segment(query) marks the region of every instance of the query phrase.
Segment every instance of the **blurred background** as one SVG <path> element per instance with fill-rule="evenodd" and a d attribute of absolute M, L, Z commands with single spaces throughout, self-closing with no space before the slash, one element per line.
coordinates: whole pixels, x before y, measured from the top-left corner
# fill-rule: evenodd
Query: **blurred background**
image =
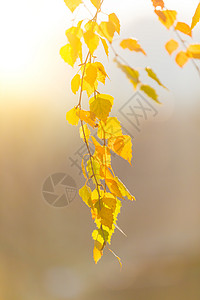
<path fill-rule="evenodd" d="M 110 78 L 105 87 L 101 86 L 101 92 L 113 94 L 115 101 L 112 114 L 117 115 L 124 127 L 133 137 L 133 160 L 132 167 L 126 162 L 117 157 L 113 157 L 114 170 L 138 200 L 134 204 L 124 200 L 118 224 L 128 236 L 126 237 L 116 230 L 111 247 L 122 259 L 123 265 L 121 272 L 118 262 L 110 252 L 105 250 L 102 260 L 95 266 L 92 256 L 93 242 L 91 236 L 94 226 L 89 210 L 77 195 L 69 205 L 59 208 L 49 205 L 42 195 L 43 184 L 48 176 L 60 172 L 70 175 L 79 189 L 85 181 L 72 161 L 77 158 L 77 152 L 82 146 L 77 129 L 67 123 L 65 117 L 67 111 L 77 103 L 77 96 L 73 95 L 70 89 L 70 81 L 76 70 L 64 63 L 59 54 L 60 48 L 67 43 L 65 31 L 71 24 L 72 16 L 63 1 L 54 0 L 16 1 L 2 1 L 0 13 L 0 34 L 1 38 L 0 55 L 0 203 L 0 298 L 5 300 L 76 299 L 82 300 L 99 299 L 177 300 L 200 299 L 200 187 L 199 183 L 200 173 L 200 77 L 190 61 L 182 70 L 175 64 L 174 57 L 169 57 L 164 48 L 166 41 L 175 37 L 173 31 L 168 31 L 158 20 L 150 0 L 131 1 L 105 0 L 103 10 L 108 13 L 115 12 L 121 20 L 122 38 L 136 37 L 147 53 L 147 57 L 139 53 L 129 53 L 118 48 L 119 38 L 115 38 L 114 45 L 133 67 L 151 66 L 163 83 L 168 87 L 169 91 L 156 87 L 162 105 L 158 105 L 147 99 L 157 113 L 149 116 L 146 121 L 141 118 L 140 132 L 121 114 L 121 109 L 134 94 L 132 86 L 114 63 L 112 52 L 108 62 L 100 48 L 99 54 Z M 199 1 L 165 0 L 166 8 L 178 10 L 178 21 L 190 22 Z M 200 23 L 194 28 L 193 40 L 188 39 L 189 43 L 200 43 Z M 74 14 L 79 18 L 88 17 L 84 10 Z M 149 84 L 151 80 L 145 77 L 144 81 Z"/>

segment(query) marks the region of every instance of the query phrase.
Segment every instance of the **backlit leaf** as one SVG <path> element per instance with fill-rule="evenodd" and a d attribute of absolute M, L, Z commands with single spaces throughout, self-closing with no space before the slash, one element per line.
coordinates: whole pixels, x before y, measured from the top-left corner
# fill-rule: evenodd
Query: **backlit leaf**
<path fill-rule="evenodd" d="M 113 23 L 115 27 L 116 32 L 119 34 L 120 34 L 120 22 L 118 18 L 115 13 L 113 13 L 109 15 L 109 21 Z"/>
<path fill-rule="evenodd" d="M 155 81 L 161 86 L 165 88 L 166 88 L 160 81 L 156 74 L 155 73 L 151 68 L 147 67 L 145 69 L 149 77 L 153 79 Z"/>
<path fill-rule="evenodd" d="M 186 52 L 182 51 L 180 51 L 176 56 L 175 60 L 177 64 L 181 67 L 183 67 L 188 61 L 189 57 Z"/>
<path fill-rule="evenodd" d="M 105 52 L 108 58 L 109 52 L 107 43 L 105 39 L 101 38 L 101 41 Z"/>
<path fill-rule="evenodd" d="M 94 51 L 96 50 L 99 44 L 99 36 L 98 36 L 91 30 L 86 31 L 83 35 L 84 39 L 84 40 L 91 54 L 93 55 Z"/>
<path fill-rule="evenodd" d="M 116 28 L 114 24 L 113 23 L 109 21 L 110 22 L 101 22 L 98 29 L 98 33 L 103 37 L 105 37 L 111 44 L 114 36 L 115 30 L 115 28 Z"/>
<path fill-rule="evenodd" d="M 167 51 L 169 54 L 170 55 L 179 47 L 179 43 L 173 39 L 169 40 L 165 45 L 165 47 Z"/>
<path fill-rule="evenodd" d="M 190 36 L 192 36 L 192 32 L 190 26 L 187 24 L 183 22 L 177 22 L 175 29 L 175 30 L 179 30 L 181 32 Z"/>
<path fill-rule="evenodd" d="M 80 138 L 82 138 L 85 142 L 85 138 L 87 142 L 90 136 L 90 132 L 91 133 L 89 129 L 88 128 L 87 124 L 83 124 L 85 125 L 81 126 L 79 130 L 80 134 Z"/>
<path fill-rule="evenodd" d="M 200 59 L 200 44 L 192 44 L 194 45 L 190 45 L 187 49 L 187 52 L 188 56 L 196 59 Z"/>
<path fill-rule="evenodd" d="M 106 122 L 100 122 L 98 128 L 97 134 L 100 139 L 106 139 L 113 138 L 118 136 L 122 136 L 123 135 L 122 132 L 121 124 L 120 123 L 116 117 L 111 117 L 107 118 Z"/>
<path fill-rule="evenodd" d="M 95 114 L 89 111 L 82 110 L 78 110 L 76 113 L 79 119 L 83 121 L 90 125 L 91 127 L 95 127 L 97 126 L 95 121 L 96 117 Z"/>
<path fill-rule="evenodd" d="M 92 112 L 96 115 L 96 117 L 102 120 L 106 120 L 112 107 L 114 98 L 112 96 L 104 94 L 98 94 L 94 97 L 93 97 L 89 100 L 90 110 Z"/>
<path fill-rule="evenodd" d="M 141 85 L 140 87 L 140 91 L 141 90 L 147 95 L 151 98 L 158 103 L 160 103 L 158 99 L 158 96 L 155 90 L 156 89 L 154 89 L 148 85 Z"/>
<path fill-rule="evenodd" d="M 71 11 L 72 13 L 82 2 L 82 0 L 64 0 L 64 2 L 65 2 L 67 6 Z"/>
<path fill-rule="evenodd" d="M 88 186 L 84 185 L 79 191 L 79 194 L 82 199 L 86 204 L 88 206 L 91 208 L 93 207 L 92 201 L 91 198 L 91 190 Z"/>
<path fill-rule="evenodd" d="M 159 18 L 159 21 L 168 29 L 173 25 L 176 19 L 177 13 L 175 10 L 155 10 L 155 12 Z"/>
<path fill-rule="evenodd" d="M 200 19 L 200 2 L 197 7 L 194 15 L 192 19 L 191 29 L 193 29 L 199 21 Z"/>
<path fill-rule="evenodd" d="M 90 0 L 92 4 L 96 7 L 97 10 L 100 8 L 101 0 Z"/>
<path fill-rule="evenodd" d="M 77 126 L 79 121 L 79 117 L 77 115 L 78 111 L 79 113 L 79 108 L 73 107 L 75 108 L 73 108 L 69 111 L 66 113 L 66 119 L 71 125 L 75 125 Z"/>
<path fill-rule="evenodd" d="M 72 44 L 68 44 L 64 46 L 60 49 L 60 54 L 64 61 L 69 64 L 69 65 L 73 67 L 78 57 L 78 53 L 73 51 L 73 49 L 71 45 Z"/>
<path fill-rule="evenodd" d="M 110 138 L 108 141 L 108 147 L 114 152 L 126 160 L 131 164 L 132 154 L 132 144 L 131 137 L 127 135 L 123 135 L 114 138 Z"/>
<path fill-rule="evenodd" d="M 71 88 L 73 93 L 76 94 L 79 89 L 80 85 L 80 83 L 81 79 L 79 74 L 76 74 L 73 78 L 71 82 Z"/>
<path fill-rule="evenodd" d="M 131 51 L 142 52 L 145 56 L 146 54 L 145 52 L 139 44 L 137 40 L 136 39 L 128 38 L 130 39 L 125 39 L 121 41 L 120 46 L 124 49 L 129 49 Z"/>

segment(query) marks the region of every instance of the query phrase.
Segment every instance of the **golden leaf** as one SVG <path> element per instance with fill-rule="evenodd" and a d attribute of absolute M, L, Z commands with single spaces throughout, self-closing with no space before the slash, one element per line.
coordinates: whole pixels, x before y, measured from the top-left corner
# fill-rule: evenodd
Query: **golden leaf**
<path fill-rule="evenodd" d="M 120 22 L 118 18 L 115 13 L 113 13 L 109 15 L 109 21 L 113 23 L 115 27 L 116 32 L 119 34 L 120 34 Z"/>
<path fill-rule="evenodd" d="M 85 138 L 87 142 L 90 137 L 90 133 L 91 133 L 89 129 L 88 128 L 87 124 L 85 124 L 79 128 L 80 135 L 80 139 L 81 137 L 85 142 Z"/>
<path fill-rule="evenodd" d="M 91 54 L 92 56 L 94 52 L 97 48 L 99 44 L 99 36 L 98 36 L 91 30 L 86 31 L 83 35 L 84 39 L 84 40 Z"/>
<path fill-rule="evenodd" d="M 98 31 L 99 34 L 104 37 L 105 37 L 111 44 L 114 36 L 115 30 L 115 26 L 112 22 L 108 21 L 110 22 L 101 22 L 97 31 Z"/>
<path fill-rule="evenodd" d="M 200 59 L 200 44 L 192 44 L 194 45 L 190 45 L 187 49 L 187 54 L 188 56 L 196 59 Z"/>
<path fill-rule="evenodd" d="M 189 25 L 183 22 L 177 22 L 175 29 L 176 30 L 177 30 L 185 34 L 190 36 L 191 37 L 192 37 L 192 33 L 191 29 Z"/>
<path fill-rule="evenodd" d="M 164 8 L 164 4 L 163 0 L 152 0 L 153 5 L 155 8 L 159 6 L 163 9 Z"/>
<path fill-rule="evenodd" d="M 105 39 L 101 38 L 101 41 L 105 52 L 108 58 L 109 52 L 107 43 Z"/>
<path fill-rule="evenodd" d="M 120 46 L 124 49 L 129 49 L 131 51 L 142 52 L 145 56 L 146 54 L 145 52 L 139 44 L 137 40 L 136 39 L 128 38 L 130 39 L 125 39 L 121 41 Z"/>
<path fill-rule="evenodd" d="M 64 0 L 64 1 L 69 9 L 70 9 L 72 13 L 73 13 L 76 8 L 82 3 L 82 0 Z"/>
<path fill-rule="evenodd" d="M 78 57 L 78 53 L 73 51 L 73 49 L 71 45 L 72 44 L 68 44 L 64 46 L 60 49 L 60 54 L 64 61 L 69 64 L 69 65 L 73 67 Z"/>
<path fill-rule="evenodd" d="M 90 0 L 92 4 L 96 7 L 97 11 L 99 9 L 101 4 L 101 0 Z"/>
<path fill-rule="evenodd" d="M 165 47 L 167 51 L 169 54 L 170 55 L 179 47 L 179 43 L 173 39 L 169 40 L 165 45 Z"/>
<path fill-rule="evenodd" d="M 191 30 L 194 28 L 199 21 L 200 19 L 200 2 L 197 7 L 194 15 L 192 19 Z"/>
<path fill-rule="evenodd" d="M 100 119 L 101 120 L 106 120 L 112 107 L 114 98 L 112 96 L 104 94 L 98 94 L 94 97 L 93 97 L 89 100 L 90 110 L 92 112 L 96 115 L 96 117 Z"/>
<path fill-rule="evenodd" d="M 176 56 L 175 60 L 177 64 L 181 67 L 183 67 L 187 62 L 189 58 L 189 57 L 186 52 L 182 51 L 180 51 Z"/>
<path fill-rule="evenodd" d="M 79 108 L 73 107 L 75 108 L 73 108 L 69 111 L 66 113 L 66 120 L 72 125 L 76 125 L 77 127 L 79 120 L 79 116 L 78 118 L 77 113 L 79 113 Z"/>
<path fill-rule="evenodd" d="M 176 19 L 177 13 L 175 10 L 165 10 L 159 11 L 161 10 L 155 10 L 155 12 L 159 18 L 159 21 L 168 29 L 173 25 Z"/>
<path fill-rule="evenodd" d="M 122 132 L 121 124 L 120 123 L 116 117 L 110 117 L 108 118 L 107 118 L 106 122 L 100 122 L 98 128 L 97 134 L 100 139 L 107 139 L 123 135 Z"/>
<path fill-rule="evenodd" d="M 73 78 L 71 82 L 71 88 L 73 93 L 76 94 L 79 89 L 80 85 L 80 83 L 81 79 L 79 74 L 76 74 Z"/>
<path fill-rule="evenodd" d="M 96 117 L 94 113 L 90 112 L 91 111 L 78 110 L 76 114 L 77 114 L 77 115 L 80 119 L 81 120 L 85 122 L 90 125 L 90 126 L 94 128 L 95 126 L 96 128 L 96 123 L 95 121 Z"/>

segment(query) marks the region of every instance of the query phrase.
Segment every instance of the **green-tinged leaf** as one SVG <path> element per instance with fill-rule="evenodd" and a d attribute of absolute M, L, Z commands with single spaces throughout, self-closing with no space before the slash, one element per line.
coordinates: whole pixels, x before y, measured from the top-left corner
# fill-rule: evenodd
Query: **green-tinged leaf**
<path fill-rule="evenodd" d="M 105 94 L 98 94 L 94 97 L 93 97 L 89 100 L 90 110 L 92 112 L 96 115 L 96 117 L 100 119 L 101 120 L 106 120 L 111 110 L 113 103 L 114 98 L 112 96 Z"/>
<path fill-rule="evenodd" d="M 99 161 L 98 161 L 92 157 L 90 157 L 92 158 L 88 160 L 86 168 L 88 173 L 89 177 L 92 178 L 93 181 L 96 185 L 96 181 L 97 180 L 98 184 L 100 181 L 100 179 L 102 179 L 102 176 L 100 174 L 100 169 L 101 167 Z M 95 181 L 95 178 L 97 179 Z M 94 176 L 95 174 L 95 177 Z"/>
<path fill-rule="evenodd" d="M 156 74 L 155 73 L 151 68 L 147 67 L 145 69 L 149 77 L 153 79 L 155 81 L 161 86 L 164 88 L 166 88 L 160 81 Z"/>
<path fill-rule="evenodd" d="M 117 64 L 118 67 L 125 73 L 127 77 L 133 85 L 136 90 L 138 83 L 140 83 L 139 76 L 139 72 L 136 70 L 126 65 L 121 64 L 121 63 L 116 60 L 115 60 Z"/>
<path fill-rule="evenodd" d="M 79 194 L 82 199 L 85 203 L 85 204 L 91 208 L 93 207 L 92 201 L 91 198 L 91 193 L 92 193 L 90 188 L 86 185 L 85 185 L 79 190 Z"/>
<path fill-rule="evenodd" d="M 155 101 L 160 104 L 159 99 L 158 101 L 158 96 L 155 90 L 156 89 L 154 89 L 148 85 L 141 85 L 140 87 L 140 91 L 141 90 L 147 95 Z"/>

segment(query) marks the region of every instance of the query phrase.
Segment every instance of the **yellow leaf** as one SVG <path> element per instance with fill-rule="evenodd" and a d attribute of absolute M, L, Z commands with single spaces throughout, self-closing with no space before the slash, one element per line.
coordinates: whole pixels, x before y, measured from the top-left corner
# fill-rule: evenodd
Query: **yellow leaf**
<path fill-rule="evenodd" d="M 99 215 L 98 213 L 98 218 L 101 218 L 100 223 L 101 221 L 101 224 L 108 227 L 108 228 L 112 229 L 113 219 L 113 210 L 104 206 L 102 207 L 101 208 Z"/>
<path fill-rule="evenodd" d="M 97 80 L 103 83 L 104 85 L 105 83 L 106 76 L 107 77 L 109 76 L 106 74 L 104 66 L 99 62 L 95 62 L 94 64 L 97 70 Z"/>
<path fill-rule="evenodd" d="M 64 0 L 64 2 L 65 2 L 67 6 L 71 11 L 72 13 L 82 2 L 82 0 Z"/>
<path fill-rule="evenodd" d="M 191 29 L 193 29 L 199 21 L 200 19 L 200 3 L 199 3 L 196 10 L 194 15 L 192 19 Z"/>
<path fill-rule="evenodd" d="M 82 128 L 82 125 L 79 129 L 80 134 L 80 138 L 82 138 L 85 142 L 85 138 L 87 142 L 90 137 L 90 133 L 91 133 L 89 129 L 88 128 L 87 124 L 84 124 Z"/>
<path fill-rule="evenodd" d="M 99 44 L 99 36 L 98 36 L 91 30 L 86 31 L 83 35 L 84 39 L 84 40 L 91 54 L 92 56 L 94 52 L 97 48 Z"/>
<path fill-rule="evenodd" d="M 95 147 L 95 151 L 93 155 L 93 156 L 99 160 L 102 165 L 106 165 L 107 167 L 111 167 L 111 157 L 110 150 L 105 146 L 101 146 L 96 140 L 93 136 L 91 136 L 93 143 Z"/>
<path fill-rule="evenodd" d="M 113 23 L 115 27 L 116 32 L 119 34 L 120 34 L 120 22 L 118 18 L 115 13 L 113 13 L 109 15 L 109 21 Z"/>
<path fill-rule="evenodd" d="M 100 179 L 102 179 L 102 177 L 100 173 L 100 166 L 101 168 L 99 161 L 93 157 L 90 157 L 92 158 L 88 160 L 86 168 L 89 176 L 93 181 L 95 185 L 97 179 L 98 184 L 100 181 Z M 95 178 L 94 178 L 94 174 L 95 176 Z M 95 181 L 95 179 L 96 178 L 96 179 Z"/>
<path fill-rule="evenodd" d="M 141 90 L 151 98 L 155 101 L 160 104 L 159 99 L 158 101 L 158 96 L 155 90 L 156 89 L 154 89 L 148 85 L 141 85 L 140 87 L 140 91 Z"/>
<path fill-rule="evenodd" d="M 79 121 L 79 117 L 77 115 L 78 111 L 79 113 L 79 108 L 73 107 L 75 108 L 73 108 L 69 111 L 68 111 L 66 115 L 66 119 L 71 125 L 75 125 L 77 126 Z"/>
<path fill-rule="evenodd" d="M 104 37 L 105 37 L 111 44 L 114 36 L 115 30 L 115 26 L 112 22 L 108 21 L 110 22 L 101 22 L 97 31 L 98 31 L 99 34 Z"/>
<path fill-rule="evenodd" d="M 101 38 L 101 41 L 105 52 L 108 58 L 109 53 L 108 46 L 105 39 Z"/>
<path fill-rule="evenodd" d="M 168 29 L 173 25 L 176 19 L 177 13 L 175 10 L 165 10 L 159 11 L 161 10 L 155 10 L 155 12 L 159 18 L 159 21 Z"/>
<path fill-rule="evenodd" d="M 177 64 L 181 67 L 183 67 L 187 62 L 189 58 L 189 57 L 186 52 L 182 51 L 180 51 L 176 56 L 175 60 Z"/>
<path fill-rule="evenodd" d="M 79 89 L 80 85 L 80 80 L 81 82 L 80 75 L 78 74 L 76 74 L 73 78 L 71 82 L 71 88 L 73 93 L 76 94 Z"/>
<path fill-rule="evenodd" d="M 73 51 L 71 44 L 68 44 L 64 46 L 60 49 L 60 54 L 64 61 L 69 64 L 69 65 L 73 67 L 78 57 L 78 53 Z"/>
<path fill-rule="evenodd" d="M 96 128 L 96 121 L 95 123 L 96 116 L 94 115 L 95 114 L 89 111 L 79 110 L 77 111 L 77 115 L 80 119 L 81 120 L 85 122 L 90 125 L 90 126 L 94 128 L 95 126 Z"/>
<path fill-rule="evenodd" d="M 114 98 L 112 96 L 104 94 L 98 94 L 94 97 L 93 97 L 89 100 L 90 110 L 92 112 L 96 115 L 96 117 L 100 119 L 101 120 L 106 120 L 112 107 Z"/>
<path fill-rule="evenodd" d="M 132 144 L 131 137 L 127 135 L 123 135 L 115 138 L 110 138 L 108 141 L 108 147 L 117 154 L 128 161 L 131 165 L 132 153 Z"/>
<path fill-rule="evenodd" d="M 164 8 L 164 4 L 163 0 L 152 0 L 153 5 L 155 8 L 159 6 L 163 9 Z"/>
<path fill-rule="evenodd" d="M 98 242 L 96 242 L 93 250 L 93 257 L 96 264 L 97 264 L 97 263 L 101 258 L 103 254 L 101 249 L 100 251 L 100 247 L 101 243 L 99 246 Z"/>
<path fill-rule="evenodd" d="M 91 198 L 91 190 L 88 186 L 84 185 L 79 191 L 79 194 L 82 199 L 86 204 L 88 206 L 91 208 L 93 207 L 92 201 Z"/>
<path fill-rule="evenodd" d="M 121 64 L 121 63 L 116 60 L 114 61 L 116 62 L 118 67 L 125 73 L 127 77 L 133 85 L 136 90 L 138 83 L 140 83 L 139 76 L 139 72 L 136 70 L 126 65 Z"/>
<path fill-rule="evenodd" d="M 115 117 L 111 117 L 107 118 L 106 122 L 100 122 L 100 125 L 99 123 L 97 134 L 100 139 L 107 139 L 123 135 L 122 132 L 121 125 L 117 118 Z"/>
<path fill-rule="evenodd" d="M 192 44 L 194 45 L 190 45 L 187 49 L 187 54 L 188 56 L 196 59 L 200 59 L 200 44 Z"/>
<path fill-rule="evenodd" d="M 179 43 L 173 39 L 169 40 L 165 45 L 165 47 L 167 51 L 169 54 L 170 55 L 179 47 Z"/>
<path fill-rule="evenodd" d="M 90 0 L 92 4 L 96 7 L 97 11 L 99 9 L 101 4 L 101 0 Z"/>
<path fill-rule="evenodd" d="M 145 56 L 146 54 L 145 52 L 139 44 L 137 40 L 136 39 L 128 38 L 130 39 L 125 39 L 121 41 L 120 46 L 124 49 L 129 49 L 131 51 L 142 52 Z"/>
<path fill-rule="evenodd" d="M 109 208 L 112 209 L 113 213 L 114 212 L 116 208 L 117 200 L 115 196 L 113 194 L 109 193 L 106 192 L 103 197 L 102 200 L 103 204 Z"/>
<path fill-rule="evenodd" d="M 149 77 L 153 79 L 155 81 L 161 86 L 164 88 L 166 88 L 160 81 L 156 74 L 155 73 L 151 68 L 147 67 L 145 69 Z"/>
<path fill-rule="evenodd" d="M 187 24 L 183 22 L 177 22 L 175 29 L 176 30 L 180 31 L 181 32 L 190 36 L 192 36 L 192 32 L 190 26 Z"/>
<path fill-rule="evenodd" d="M 83 31 L 80 26 L 81 26 L 81 23 L 76 26 L 78 27 L 73 26 L 68 29 L 67 29 L 65 33 L 70 43 L 70 37 L 71 39 L 73 38 L 69 36 L 72 35 L 70 36 L 74 36 L 80 40 L 83 35 Z"/>
<path fill-rule="evenodd" d="M 94 91 L 96 86 L 95 85 L 97 78 L 97 69 L 96 65 L 92 63 L 88 63 L 86 67 L 84 80 L 87 81 L 93 90 L 94 93 Z"/>

